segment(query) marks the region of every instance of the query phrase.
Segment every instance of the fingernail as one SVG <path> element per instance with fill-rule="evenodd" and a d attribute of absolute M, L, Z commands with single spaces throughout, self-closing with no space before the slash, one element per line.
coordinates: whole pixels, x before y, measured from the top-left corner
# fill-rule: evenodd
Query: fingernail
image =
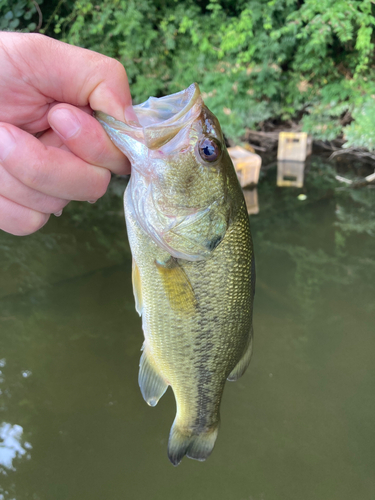
<path fill-rule="evenodd" d="M 5 127 L 0 127 L 0 161 L 5 161 L 7 157 L 15 147 L 16 143 L 14 138 L 9 131 L 4 128 Z"/>
<path fill-rule="evenodd" d="M 97 200 L 88 200 L 88 203 L 92 204 L 96 203 Z"/>
<path fill-rule="evenodd" d="M 58 134 L 64 139 L 68 139 L 72 137 L 77 134 L 81 127 L 81 124 L 77 117 L 73 113 L 66 109 L 58 109 L 50 113 L 49 120 L 50 124 L 54 131 Z"/>
<path fill-rule="evenodd" d="M 64 210 L 61 210 L 53 214 L 57 217 L 60 217 L 62 215 L 63 211 Z"/>

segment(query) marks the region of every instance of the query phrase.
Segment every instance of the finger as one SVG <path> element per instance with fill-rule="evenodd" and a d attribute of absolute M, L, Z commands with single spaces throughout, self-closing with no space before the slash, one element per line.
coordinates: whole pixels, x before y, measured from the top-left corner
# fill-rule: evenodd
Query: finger
<path fill-rule="evenodd" d="M 42 143 L 45 147 L 50 146 L 58 148 L 62 148 L 64 147 L 64 143 L 62 139 L 56 134 L 54 130 L 50 128 L 46 131 L 40 136 L 38 138 Z M 69 148 L 65 147 L 65 150 L 69 150 Z"/>
<path fill-rule="evenodd" d="M 63 142 L 62 138 L 51 128 L 46 129 L 41 135 L 39 133 L 37 136 L 40 141 L 46 146 L 52 146 L 62 148 L 69 151 L 68 147 L 64 145 L 64 140 Z M 92 116 L 93 112 L 89 106 L 85 106 L 77 108 L 89 115 Z M 55 103 L 49 107 L 50 110 L 61 103 Z M 46 123 L 45 128 L 50 126 L 47 119 L 49 112 L 47 112 Z M 6 123 L 14 123 L 10 121 Z M 23 130 L 30 131 L 23 128 Z"/>
<path fill-rule="evenodd" d="M 20 205 L 0 195 L 0 229 L 17 236 L 23 236 L 31 234 L 35 232 L 45 225 L 49 219 L 49 215 L 35 211 Z"/>
<path fill-rule="evenodd" d="M 0 194 L 8 199 L 25 207 L 30 209 L 48 214 L 60 212 L 68 203 L 68 201 L 63 199 L 49 196 L 30 188 L 11 175 L 4 167 L 0 165 Z"/>
<path fill-rule="evenodd" d="M 119 174 L 126 174 L 130 173 L 130 164 L 128 160 L 112 142 L 102 127 L 96 119 L 85 112 L 73 106 L 65 104 L 59 104 L 52 108 L 48 116 L 49 123 L 52 128 L 71 152 L 88 163 L 98 166 L 107 168 L 113 172 Z"/>
<path fill-rule="evenodd" d="M 59 102 L 64 102 L 79 106 L 89 105 L 93 110 L 100 110 L 120 120 L 124 120 L 125 109 L 131 105 L 131 97 L 127 77 L 124 67 L 116 60 L 95 52 L 61 42 L 38 34 L 5 33 L 1 34 L 11 49 L 10 53 L 17 51 L 27 63 L 27 67 L 33 69 L 28 75 L 28 82 L 43 94 Z"/>
<path fill-rule="evenodd" d="M 14 177 L 30 188 L 48 195 L 68 200 L 96 200 L 105 194 L 111 176 L 109 170 L 91 165 L 77 157 L 72 153 L 56 147 L 46 146 L 40 141 L 31 135 L 9 124 L 0 123 L 0 161 L 4 168 Z"/>

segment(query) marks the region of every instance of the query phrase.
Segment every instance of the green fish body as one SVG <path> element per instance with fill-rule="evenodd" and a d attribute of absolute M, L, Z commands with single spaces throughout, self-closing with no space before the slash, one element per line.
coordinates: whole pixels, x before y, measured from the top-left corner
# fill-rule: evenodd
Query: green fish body
<path fill-rule="evenodd" d="M 172 387 L 176 399 L 177 413 L 169 436 L 168 455 L 172 463 L 177 466 L 184 456 L 204 461 L 213 449 L 218 432 L 220 417 L 220 407 L 225 381 L 238 379 L 245 371 L 250 361 L 252 348 L 252 316 L 255 279 L 254 257 L 248 216 L 243 196 L 216 117 L 204 105 L 197 85 L 193 84 L 187 90 L 159 99 L 151 98 L 143 104 L 133 107 L 139 122 L 123 123 L 99 112 L 95 115 L 114 142 L 128 157 L 132 164 L 132 175 L 124 196 L 128 235 L 133 257 L 133 286 L 137 311 L 141 316 L 145 339 L 140 364 L 139 383 L 143 397 L 149 405 L 155 406 L 168 387 Z"/>

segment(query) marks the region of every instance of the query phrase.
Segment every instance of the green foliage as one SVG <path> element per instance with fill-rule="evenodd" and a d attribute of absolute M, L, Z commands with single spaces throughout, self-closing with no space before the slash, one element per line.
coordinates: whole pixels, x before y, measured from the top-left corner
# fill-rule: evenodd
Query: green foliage
<path fill-rule="evenodd" d="M 21 30 L 24 32 L 31 32 L 35 30 L 39 21 L 37 10 L 35 3 L 41 5 L 44 0 L 35 0 L 35 2 L 28 0 L 0 0 L 0 31 L 8 31 Z"/>
<path fill-rule="evenodd" d="M 331 140 L 343 133 L 348 140 L 347 146 L 374 148 L 375 134 L 369 129 L 371 108 L 365 95 L 375 93 L 375 86 L 373 82 L 374 70 L 374 30 L 375 18 L 373 12 L 373 2 L 366 0 L 354 2 L 345 0 L 307 0 L 300 9 L 292 13 L 288 18 L 288 23 L 275 36 L 282 34 L 293 34 L 299 42 L 290 70 L 299 75 L 306 75 L 305 87 L 310 86 L 313 90 L 306 109 L 308 113 L 303 119 L 304 130 L 310 132 L 317 138 Z M 355 124 L 347 125 L 351 118 L 356 119 Z"/>
<path fill-rule="evenodd" d="M 126 68 L 135 102 L 139 102 L 151 95 L 159 96 L 180 90 L 194 81 L 199 82 L 207 103 L 218 116 L 229 136 L 240 136 L 246 127 L 255 127 L 260 121 L 283 114 L 284 108 L 283 103 L 287 81 L 279 65 L 282 44 L 285 51 L 292 51 L 292 46 L 288 36 L 278 40 L 271 39 L 271 29 L 263 26 L 283 27 L 287 13 L 292 11 L 293 2 L 286 0 L 262 5 L 255 1 L 238 3 L 234 12 L 224 2 L 210 1 L 204 8 L 193 0 L 160 2 L 156 0 L 105 0 L 98 4 L 85 0 L 76 1 L 70 15 L 60 18 L 54 26 L 55 35 L 68 42 L 96 50 L 119 59 Z M 286 108 L 288 111 L 291 107 L 288 102 Z"/>
<path fill-rule="evenodd" d="M 352 114 L 354 119 L 352 123 L 345 128 L 345 136 L 347 140 L 346 145 L 347 147 L 351 146 L 358 147 L 367 148 L 371 150 L 375 150 L 375 95 L 372 95 L 371 98 L 367 99 L 362 106 L 358 106 L 354 109 Z"/>
<path fill-rule="evenodd" d="M 231 2 L 227 0 L 101 0 L 55 0 L 49 3 L 44 32 L 67 42 L 89 48 L 119 59 L 126 68 L 135 102 L 141 102 L 151 95 L 159 96 L 180 90 L 194 81 L 199 83 L 208 105 L 217 115 L 227 135 L 234 138 L 243 134 L 245 129 L 260 126 L 266 119 L 283 120 L 302 120 L 303 128 L 317 138 L 329 140 L 344 134 L 350 145 L 373 148 L 375 140 L 371 125 L 372 101 L 369 96 L 375 95 L 374 35 L 375 7 L 373 0 L 272 0 L 265 2 L 254 0 Z M 4 22 L 4 0 L 0 0 L 0 22 Z"/>

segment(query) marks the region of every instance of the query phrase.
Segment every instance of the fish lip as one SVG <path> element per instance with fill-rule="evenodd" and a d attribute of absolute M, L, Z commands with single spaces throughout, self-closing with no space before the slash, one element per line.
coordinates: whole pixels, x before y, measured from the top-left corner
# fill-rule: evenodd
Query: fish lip
<path fill-rule="evenodd" d="M 197 83 L 193 83 L 187 88 L 182 91 L 166 96 L 158 98 L 150 97 L 143 103 L 133 106 L 134 113 L 139 121 L 129 120 L 120 121 L 100 111 L 93 111 L 93 116 L 100 121 L 115 128 L 120 127 L 124 125 L 128 128 L 136 130 L 153 130 L 173 124 L 185 116 L 195 104 L 199 104 L 199 99 L 203 103 L 199 87 Z M 146 123 L 148 111 L 152 113 L 163 106 L 168 105 L 168 101 L 176 100 L 177 96 L 181 96 L 183 106 L 173 114 L 171 111 L 169 118 L 165 119 L 161 119 L 154 123 Z M 145 123 L 143 125 L 140 119 Z"/>
<path fill-rule="evenodd" d="M 182 91 L 166 96 L 159 98 L 151 97 L 141 104 L 133 106 L 133 109 L 139 121 L 139 125 L 132 121 L 132 126 L 135 128 L 140 128 L 150 130 L 171 125 L 178 121 L 186 115 L 201 98 L 201 95 L 199 87 L 197 83 L 193 83 L 189 87 Z M 176 109 L 176 112 L 170 112 L 168 119 L 163 119 L 163 110 L 170 105 Z M 157 120 L 155 123 L 147 123 L 147 117 L 151 112 Z M 177 99 L 181 99 L 181 107 L 174 103 Z"/>
<path fill-rule="evenodd" d="M 141 143 L 151 150 L 157 150 L 169 142 L 177 135 L 179 131 L 188 126 L 200 115 L 203 103 L 199 87 L 195 82 L 186 89 L 180 92 L 159 98 L 150 97 L 148 100 L 141 104 L 134 106 L 133 110 L 137 118 L 139 123 L 132 121 L 120 121 L 99 111 L 95 111 L 94 115 L 107 131 L 112 139 L 114 134 L 124 134 Z"/>

